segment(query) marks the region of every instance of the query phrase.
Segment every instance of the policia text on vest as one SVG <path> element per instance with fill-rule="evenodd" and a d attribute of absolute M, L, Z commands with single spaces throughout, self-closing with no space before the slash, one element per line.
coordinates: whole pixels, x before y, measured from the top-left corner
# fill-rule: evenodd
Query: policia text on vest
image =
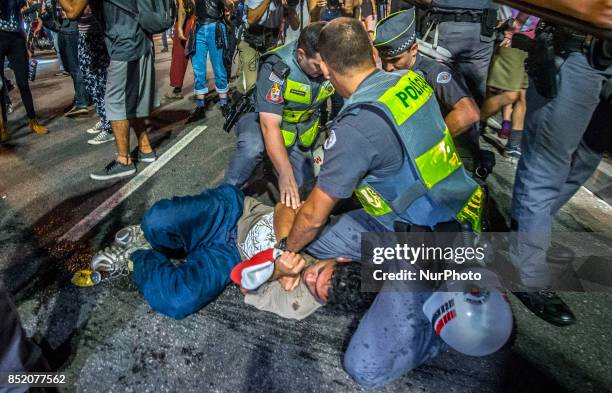
<path fill-rule="evenodd" d="M 338 117 L 348 114 L 360 107 L 372 106 L 382 111 L 390 121 L 406 152 L 403 165 L 397 173 L 380 177 L 369 174 L 359 184 L 355 192 L 365 211 L 388 229 L 393 230 L 395 223 L 400 222 L 433 228 L 439 223 L 455 221 L 467 224 L 476 232 L 480 232 L 483 191 L 467 173 L 456 151 L 453 141 L 440 113 L 439 108 L 433 96 L 433 91 L 423 78 L 412 70 L 402 76 L 380 72 L 364 81 L 358 90 L 346 102 Z"/>

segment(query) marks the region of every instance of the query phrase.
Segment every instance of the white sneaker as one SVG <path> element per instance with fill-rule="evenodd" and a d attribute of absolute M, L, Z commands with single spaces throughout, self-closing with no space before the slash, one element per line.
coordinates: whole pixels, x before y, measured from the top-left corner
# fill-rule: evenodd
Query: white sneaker
<path fill-rule="evenodd" d="M 151 249 L 150 245 L 146 240 L 142 231 L 139 226 L 129 226 L 120 230 L 115 236 L 115 240 L 113 244 L 99 251 L 93 258 L 91 264 L 91 270 L 108 272 L 112 276 L 123 274 L 127 271 L 133 271 L 133 267 L 131 259 L 131 254 L 137 250 L 144 250 Z"/>
<path fill-rule="evenodd" d="M 132 246 L 143 247 L 148 246 L 148 243 L 145 238 L 142 230 L 139 225 L 132 225 L 124 227 L 115 234 L 115 244 L 124 247 Z"/>
<path fill-rule="evenodd" d="M 102 131 L 103 130 L 101 121 L 98 121 L 93 127 L 86 130 L 87 133 L 92 134 L 96 134 Z"/>
<path fill-rule="evenodd" d="M 90 139 L 87 143 L 93 145 L 97 145 L 113 141 L 115 140 L 114 134 L 105 130 L 101 130 L 95 138 Z"/>
<path fill-rule="evenodd" d="M 124 271 L 127 267 L 130 254 L 132 250 L 114 244 L 107 247 L 97 253 L 93 258 L 91 264 L 91 269 L 95 271 L 102 271 L 114 274 Z"/>

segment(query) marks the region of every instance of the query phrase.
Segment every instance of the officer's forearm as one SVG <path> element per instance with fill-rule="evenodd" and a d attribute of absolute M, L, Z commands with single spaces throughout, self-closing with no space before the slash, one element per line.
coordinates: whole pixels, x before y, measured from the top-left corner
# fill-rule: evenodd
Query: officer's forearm
<path fill-rule="evenodd" d="M 315 239 L 319 231 L 323 227 L 327 220 L 338 199 L 328 194 L 318 187 L 314 187 L 308 198 L 300 208 L 298 212 L 292 229 L 287 239 L 287 251 L 298 252 Z"/>
<path fill-rule="evenodd" d="M 464 97 L 459 100 L 445 118 L 445 122 L 452 136 L 456 136 L 461 134 L 471 127 L 472 125 L 480 120 L 480 116 L 478 108 L 472 98 Z"/>
<path fill-rule="evenodd" d="M 284 238 L 288 236 L 294 224 L 297 213 L 298 210 L 287 206 L 282 203 L 277 203 L 274 213 L 274 218 L 273 222 L 275 234 L 277 241 L 279 241 Z"/>
<path fill-rule="evenodd" d="M 325 221 L 322 221 L 316 217 L 314 210 L 315 207 L 312 201 L 306 201 L 300 209 L 287 240 L 287 251 L 298 252 L 300 251 L 313 240 L 314 240 Z"/>
<path fill-rule="evenodd" d="M 275 122 L 265 121 L 261 121 L 260 123 L 267 153 L 271 160 L 274 167 L 279 173 L 279 175 L 283 175 L 292 171 L 292 169 L 282 135 L 280 128 L 280 124 L 276 124 Z"/>

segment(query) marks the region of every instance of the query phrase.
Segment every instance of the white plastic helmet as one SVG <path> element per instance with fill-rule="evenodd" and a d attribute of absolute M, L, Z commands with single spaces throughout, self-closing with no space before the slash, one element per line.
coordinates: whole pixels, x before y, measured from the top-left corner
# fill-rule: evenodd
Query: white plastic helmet
<path fill-rule="evenodd" d="M 431 322 L 434 329 L 449 346 L 461 353 L 472 356 L 485 356 L 497 351 L 506 343 L 512 332 L 513 320 L 512 312 L 507 298 L 500 290 L 499 282 L 494 273 L 482 268 L 472 268 L 471 272 L 479 272 L 482 276 L 482 280 L 477 282 L 461 281 L 449 281 L 437 292 L 433 293 L 423 306 L 423 310 L 426 316 Z"/>

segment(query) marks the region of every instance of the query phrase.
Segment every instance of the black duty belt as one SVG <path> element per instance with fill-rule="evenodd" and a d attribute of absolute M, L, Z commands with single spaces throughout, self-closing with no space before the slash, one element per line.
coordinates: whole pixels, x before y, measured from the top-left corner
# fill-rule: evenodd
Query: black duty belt
<path fill-rule="evenodd" d="M 462 22 L 481 23 L 483 15 L 483 11 L 479 10 L 475 10 L 458 13 L 452 13 L 434 12 L 431 14 L 434 20 L 441 22 L 450 22 L 448 21 L 457 22 Z"/>

